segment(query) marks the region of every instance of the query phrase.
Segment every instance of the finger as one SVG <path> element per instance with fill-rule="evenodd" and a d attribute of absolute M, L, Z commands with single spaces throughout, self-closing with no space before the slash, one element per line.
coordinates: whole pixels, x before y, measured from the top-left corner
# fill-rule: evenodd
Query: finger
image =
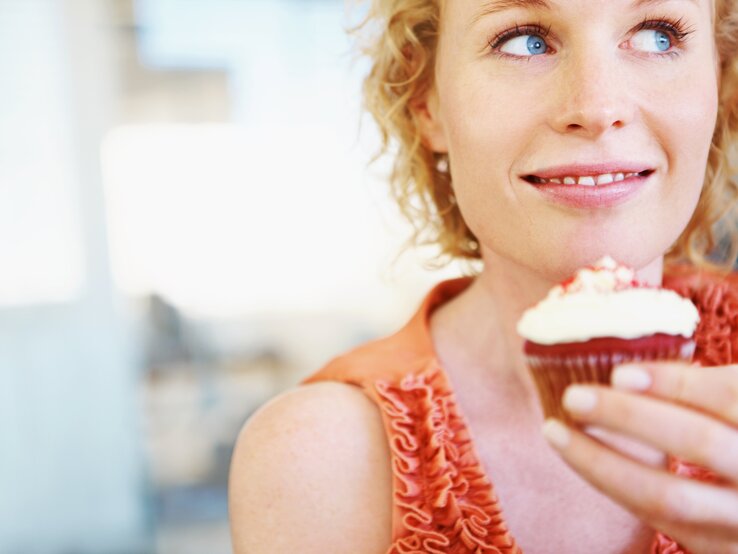
<path fill-rule="evenodd" d="M 733 539 L 727 538 L 720 538 L 716 536 L 703 536 L 700 529 L 692 529 L 683 527 L 675 528 L 671 531 L 668 527 L 661 531 L 664 535 L 681 546 L 683 550 L 678 550 L 675 552 L 689 552 L 695 554 L 703 553 L 706 554 L 738 554 L 738 543 Z M 655 550 L 658 552 L 674 552 L 674 550 Z M 670 548 L 674 548 L 669 540 Z"/>
<path fill-rule="evenodd" d="M 711 530 L 707 532 L 698 526 L 687 525 L 683 524 L 678 525 L 665 523 L 654 527 L 666 537 L 678 543 L 684 551 L 696 554 L 700 553 L 711 554 L 738 554 L 738 541 L 735 537 L 735 529 Z"/>
<path fill-rule="evenodd" d="M 585 386 L 569 386 L 563 397 L 563 404 L 575 420 L 591 425 L 601 426 L 613 431 L 621 433 L 683 459 L 708 468 L 738 484 L 738 430 L 703 413 L 649 396 L 635 395 L 605 387 Z"/>
<path fill-rule="evenodd" d="M 609 449 L 583 433 L 573 429 L 554 419 L 549 419 L 544 424 L 543 431 L 550 444 L 557 450 L 567 464 L 596 488 L 622 505 L 656 529 L 687 527 L 698 529 L 706 535 L 712 534 L 717 538 L 728 540 L 738 539 L 738 494 L 735 490 L 681 478 L 641 464 Z"/>
<path fill-rule="evenodd" d="M 625 454 L 632 459 L 649 466 L 666 470 L 668 468 L 669 458 L 663 451 L 627 436 L 605 428 L 592 425 L 587 425 L 582 429 L 588 436 L 592 437 L 612 450 L 616 450 Z"/>
<path fill-rule="evenodd" d="M 617 367 L 612 374 L 611 380 L 613 387 L 623 390 L 646 392 L 651 395 L 681 403 L 693 407 L 722 419 L 734 425 L 738 425 L 738 366 L 703 367 L 672 362 L 644 362 L 637 364 L 629 364 Z"/>

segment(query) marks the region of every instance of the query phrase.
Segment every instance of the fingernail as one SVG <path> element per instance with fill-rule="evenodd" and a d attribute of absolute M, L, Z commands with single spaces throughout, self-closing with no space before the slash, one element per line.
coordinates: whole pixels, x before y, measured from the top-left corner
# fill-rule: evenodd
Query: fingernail
<path fill-rule="evenodd" d="M 643 369 L 637 366 L 625 365 L 615 369 L 611 377 L 611 383 L 613 387 L 620 389 L 639 391 L 645 391 L 652 385 L 652 379 L 649 373 Z"/>
<path fill-rule="evenodd" d="M 542 433 L 551 445 L 559 449 L 563 449 L 569 444 L 570 438 L 570 432 L 568 428 L 559 421 L 553 418 L 549 418 L 544 423 L 542 427 Z"/>
<path fill-rule="evenodd" d="M 572 412 L 583 413 L 591 411 L 597 405 L 597 396 L 593 390 L 579 386 L 571 386 L 567 388 L 563 397 L 563 405 L 568 411 Z"/>

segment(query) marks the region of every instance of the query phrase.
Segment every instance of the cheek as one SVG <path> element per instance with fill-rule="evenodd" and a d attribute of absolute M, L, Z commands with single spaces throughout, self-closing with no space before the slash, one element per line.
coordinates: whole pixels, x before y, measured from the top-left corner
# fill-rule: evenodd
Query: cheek
<path fill-rule="evenodd" d="M 714 74 L 708 66 L 704 69 L 693 72 L 686 72 L 678 80 L 663 88 L 658 100 L 654 100 L 648 113 L 654 120 L 649 126 L 654 130 L 654 136 L 666 155 L 669 186 L 662 189 L 662 195 L 667 195 L 671 204 L 689 212 L 686 216 L 687 222 L 697 202 L 704 182 L 705 170 L 715 127 L 718 108 L 717 87 Z"/>
<path fill-rule="evenodd" d="M 682 78 L 662 88 L 654 97 L 650 103 L 650 112 L 658 117 L 660 124 L 654 129 L 661 140 L 672 147 L 674 159 L 668 160 L 676 167 L 681 162 L 689 162 L 703 157 L 709 149 L 709 145 L 713 134 L 718 109 L 717 88 L 712 72 L 705 72 L 701 75 L 686 72 Z M 695 87 L 695 82 L 704 83 Z"/>
<path fill-rule="evenodd" d="M 550 208 L 520 199 L 521 187 L 530 186 L 518 181 L 517 173 L 525 166 L 529 167 L 534 161 L 527 159 L 541 151 L 541 144 L 550 138 L 546 133 L 546 115 L 550 110 L 543 92 L 531 86 L 521 87 L 520 77 L 496 74 L 482 77 L 452 80 L 456 85 L 448 90 L 448 105 L 455 109 L 447 121 L 450 152 L 453 163 L 453 177 L 459 207 L 468 226 L 486 247 L 512 259 L 538 247 L 548 249 L 555 248 L 556 234 L 544 221 Z M 548 228 L 542 233 L 541 226 Z"/>
<path fill-rule="evenodd" d="M 488 245 L 498 246 L 498 241 L 508 244 L 520 237 L 522 220 L 527 219 L 527 207 L 518 201 L 513 180 L 512 165 L 525 148 L 521 146 L 530 135 L 521 119 L 528 116 L 520 114 L 512 115 L 517 110 L 501 109 L 503 105 L 511 106 L 501 101 L 501 95 L 498 89 L 494 94 L 468 94 L 456 105 L 462 107 L 449 129 L 450 156 L 453 162 L 453 177 L 457 199 L 465 221 L 474 234 Z"/>
<path fill-rule="evenodd" d="M 561 244 L 559 235 L 548 226 L 544 233 L 540 230 L 550 208 L 520 200 L 520 186 L 529 186 L 517 182 L 517 173 L 527 162 L 523 159 L 540 150 L 539 145 L 545 133 L 545 116 L 548 110 L 537 91 L 529 87 L 521 91 L 520 80 L 509 76 L 496 75 L 485 79 L 450 79 L 454 86 L 447 89 L 447 104 L 453 111 L 444 110 L 447 115 L 446 128 L 449 139 L 449 150 L 453 165 L 453 179 L 459 207 L 466 223 L 486 248 L 510 259 L 527 258 L 538 248 L 550 250 Z M 494 80 L 494 86 L 490 86 L 489 80 Z"/>
<path fill-rule="evenodd" d="M 463 194 L 479 196 L 478 200 L 483 202 L 494 188 L 495 205 L 499 205 L 500 200 L 515 198 L 510 185 L 513 165 L 526 150 L 525 145 L 535 137 L 531 123 L 536 117 L 531 109 L 531 99 L 521 95 L 517 82 L 496 78 L 494 87 L 480 79 L 457 79 L 457 85 L 448 91 L 448 105 L 453 111 L 447 121 L 450 154 L 454 162 L 454 178 L 465 185 Z"/>

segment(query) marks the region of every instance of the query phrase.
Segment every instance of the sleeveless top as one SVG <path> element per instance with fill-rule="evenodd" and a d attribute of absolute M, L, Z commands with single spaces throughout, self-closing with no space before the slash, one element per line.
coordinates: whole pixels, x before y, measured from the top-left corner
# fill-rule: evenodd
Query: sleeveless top
<path fill-rule="evenodd" d="M 499 501 L 482 465 L 463 415 L 456 403 L 449 379 L 437 361 L 430 335 L 429 318 L 434 309 L 462 292 L 473 278 L 460 278 L 440 283 L 426 297 L 416 315 L 396 334 L 366 344 L 336 358 L 303 382 L 308 383 L 331 380 L 359 386 L 380 409 L 390 446 L 393 488 L 392 544 L 386 554 L 523 554 L 507 528 Z M 733 362 L 738 355 L 738 274 L 720 275 L 688 266 L 675 266 L 665 270 L 663 285 L 692 300 L 700 312 L 701 320 L 695 334 L 696 344 L 695 360 L 703 366 L 725 365 Z M 705 469 L 670 457 L 669 470 L 676 474 L 706 481 L 718 481 L 719 477 Z M 656 532 L 650 554 L 689 554 L 686 550 L 664 535 Z"/>

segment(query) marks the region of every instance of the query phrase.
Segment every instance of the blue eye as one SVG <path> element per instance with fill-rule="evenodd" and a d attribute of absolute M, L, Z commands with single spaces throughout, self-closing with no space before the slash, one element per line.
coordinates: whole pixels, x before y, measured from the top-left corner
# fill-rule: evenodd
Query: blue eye
<path fill-rule="evenodd" d="M 672 45 L 671 40 L 668 34 L 662 31 L 654 29 L 643 29 L 634 34 L 631 43 L 638 49 L 647 52 L 651 52 L 655 53 L 664 52 L 670 49 Z"/>
<path fill-rule="evenodd" d="M 505 42 L 499 51 L 517 56 L 528 56 L 544 54 L 548 51 L 548 47 L 543 37 L 533 34 L 523 34 Z"/>

